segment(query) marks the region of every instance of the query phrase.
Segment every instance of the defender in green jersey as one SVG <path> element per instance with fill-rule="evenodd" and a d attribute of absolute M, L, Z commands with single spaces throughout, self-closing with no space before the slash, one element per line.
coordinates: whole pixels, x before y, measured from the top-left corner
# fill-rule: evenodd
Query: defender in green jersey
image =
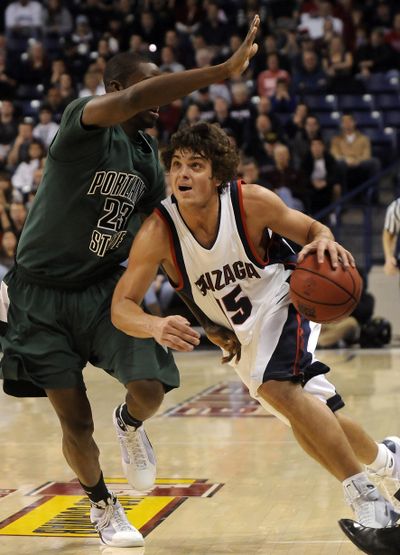
<path fill-rule="evenodd" d="M 5 279 L 9 297 L 8 328 L 1 342 L 4 354 L 1 364 L 2 377 L 9 382 L 26 381 L 44 390 L 58 415 L 63 433 L 63 453 L 91 501 L 91 519 L 105 544 L 120 547 L 143 545 L 143 537 L 127 520 L 121 506 L 105 485 L 99 462 L 99 450 L 93 439 L 93 421 L 81 371 L 88 361 L 117 378 L 127 388 L 126 401 L 114 411 L 114 423 L 120 440 L 124 470 L 134 489 L 147 489 L 153 486 L 156 466 L 152 448 L 143 428 L 143 421 L 157 412 L 166 391 L 179 385 L 179 375 L 171 354 L 165 346 L 150 339 L 134 339 L 113 327 L 110 316 L 110 306 L 114 287 L 124 269 L 120 265 L 127 257 L 141 214 L 149 214 L 164 196 L 164 181 L 155 143 L 142 130 L 153 125 L 158 116 L 158 107 L 200 88 L 242 72 L 258 48 L 253 42 L 260 22 L 257 15 L 242 46 L 225 63 L 206 68 L 159 76 L 157 66 L 127 53 L 118 54 L 108 62 L 104 76 L 107 95 L 74 100 L 66 109 L 58 133 L 50 146 L 43 178 L 20 240 L 15 268 Z M 184 318 L 178 317 L 177 322 L 182 338 L 177 349 L 190 352 L 200 339 Z"/>

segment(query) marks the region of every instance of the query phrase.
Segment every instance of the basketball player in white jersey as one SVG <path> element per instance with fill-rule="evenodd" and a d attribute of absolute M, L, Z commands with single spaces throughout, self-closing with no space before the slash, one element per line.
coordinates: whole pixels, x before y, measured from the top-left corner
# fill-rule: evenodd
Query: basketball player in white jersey
<path fill-rule="evenodd" d="M 145 313 L 140 304 L 160 264 L 177 291 L 189 298 L 206 332 L 210 321 L 231 332 L 220 338 L 213 328 L 210 338 L 221 347 L 250 392 L 266 409 L 291 426 L 296 439 L 303 449 L 343 483 L 346 501 L 353 508 L 357 520 L 366 526 L 380 528 L 393 525 L 399 517 L 389 500 L 384 498 L 370 480 L 362 464 L 391 486 L 392 493 L 399 488 L 400 460 L 400 439 L 392 438 L 392 442 L 377 444 L 359 425 L 337 411 L 345 404 L 325 375 L 330 369 L 313 357 L 320 326 L 307 320 L 295 311 L 289 297 L 289 282 L 295 259 L 294 252 L 283 237 L 303 246 L 297 258 L 300 262 L 307 253 L 316 252 L 321 263 L 325 252 L 329 253 L 332 265 L 355 265 L 352 255 L 335 241 L 327 227 L 305 215 L 289 208 L 273 193 L 255 184 L 245 185 L 231 180 L 237 171 L 238 156 L 225 133 L 217 126 L 201 122 L 176 132 L 163 156 L 173 192 L 145 222 L 132 246 L 127 270 L 119 282 L 114 293 L 112 315 L 114 325 L 129 335 L 145 338 L 152 337 L 160 344 L 181 351 L 191 351 L 200 340 L 185 318 L 177 315 L 162 318 Z"/>

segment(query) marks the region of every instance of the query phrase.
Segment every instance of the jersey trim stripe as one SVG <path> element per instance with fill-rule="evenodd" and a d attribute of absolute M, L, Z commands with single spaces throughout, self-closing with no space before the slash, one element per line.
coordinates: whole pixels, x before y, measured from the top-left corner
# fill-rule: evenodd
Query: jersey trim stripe
<path fill-rule="evenodd" d="M 230 182 L 230 191 L 233 209 L 234 211 L 236 224 L 240 238 L 248 258 L 258 267 L 262 269 L 269 264 L 269 260 L 264 261 L 258 254 L 252 243 L 247 229 L 242 195 L 241 186 L 242 182 L 240 181 Z"/>
<path fill-rule="evenodd" d="M 178 292 L 184 288 L 186 277 L 186 283 L 189 283 L 189 280 L 185 270 L 184 271 L 185 266 L 183 260 L 182 252 L 179 243 L 175 227 L 171 219 L 169 214 L 161 204 L 154 211 L 163 221 L 167 227 L 169 238 L 171 256 L 176 270 L 179 277 L 179 281 L 177 285 L 169 278 L 171 284 Z"/>

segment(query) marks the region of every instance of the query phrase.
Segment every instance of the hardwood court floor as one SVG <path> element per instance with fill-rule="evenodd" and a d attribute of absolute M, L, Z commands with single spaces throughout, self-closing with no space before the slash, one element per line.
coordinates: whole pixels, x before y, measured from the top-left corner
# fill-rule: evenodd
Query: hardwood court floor
<path fill-rule="evenodd" d="M 252 555 L 348 555 L 359 553 L 343 536 L 337 524 L 338 518 L 352 515 L 343 502 L 341 486 L 300 450 L 288 429 L 273 417 L 268 417 L 250 401 L 230 367 L 220 365 L 217 351 L 199 351 L 186 355 L 176 355 L 181 372 L 182 387 L 168 395 L 159 414 L 146 425 L 158 457 L 158 486 L 146 497 L 130 491 L 122 478 L 119 450 L 111 421 L 112 409 L 122 400 L 122 389 L 113 379 L 93 367 L 86 369 L 85 374 L 96 425 L 95 436 L 101 450 L 103 470 L 113 490 L 122 493 L 121 500 L 129 509 L 129 516 L 146 535 L 146 547 L 133 549 L 102 548 L 88 525 L 87 504 L 61 454 L 59 428 L 47 399 L 13 399 L 0 392 L 0 554 L 119 555 L 215 555 L 229 554 Z M 331 379 L 347 401 L 347 412 L 363 423 L 376 439 L 400 433 L 400 349 L 319 351 L 318 357 L 332 366 Z"/>

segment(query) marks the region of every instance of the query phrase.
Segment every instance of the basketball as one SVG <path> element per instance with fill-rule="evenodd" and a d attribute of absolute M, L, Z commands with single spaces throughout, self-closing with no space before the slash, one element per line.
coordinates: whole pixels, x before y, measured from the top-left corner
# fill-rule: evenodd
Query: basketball
<path fill-rule="evenodd" d="M 290 279 L 290 291 L 292 303 L 301 314 L 312 321 L 320 323 L 336 322 L 350 315 L 357 305 L 360 299 L 362 288 L 362 278 L 355 267 L 349 267 L 346 271 L 340 263 L 336 270 L 332 267 L 329 255 L 325 254 L 323 263 L 318 263 L 316 253 L 311 253 L 305 257 L 303 261 L 297 265 Z"/>

